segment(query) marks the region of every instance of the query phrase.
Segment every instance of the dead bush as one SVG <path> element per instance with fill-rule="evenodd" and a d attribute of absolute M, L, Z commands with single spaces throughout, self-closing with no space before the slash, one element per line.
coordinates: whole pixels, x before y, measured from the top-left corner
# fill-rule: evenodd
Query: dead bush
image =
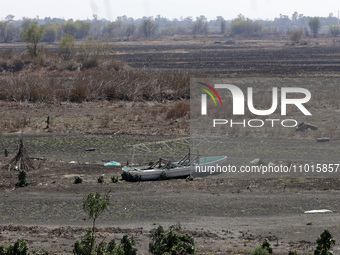
<path fill-rule="evenodd" d="M 188 101 L 180 101 L 176 102 L 175 106 L 168 110 L 166 117 L 166 119 L 174 119 L 181 118 L 187 116 L 190 110 L 190 105 Z"/>
<path fill-rule="evenodd" d="M 295 30 L 291 35 L 290 33 L 289 39 L 294 43 L 299 43 L 300 40 L 302 36 L 303 32 L 303 30 L 301 29 L 297 29 L 299 30 Z"/>
<path fill-rule="evenodd" d="M 11 72 L 18 72 L 22 70 L 24 66 L 24 62 L 20 59 L 14 59 L 11 66 Z"/>
<path fill-rule="evenodd" d="M 182 100 L 190 98 L 190 78 L 199 76 L 204 78 L 204 75 L 194 72 L 186 72 L 174 71 L 170 72 L 151 70 L 135 70 L 131 69 L 122 62 L 109 57 L 92 60 L 83 60 L 86 64 L 81 68 L 82 63 L 75 59 L 61 62 L 56 55 L 48 52 L 45 63 L 46 66 L 36 66 L 32 60 L 26 60 L 27 56 L 23 55 L 14 56 L 9 60 L 0 60 L 0 70 L 9 70 L 24 73 L 13 76 L 7 75 L 0 76 L 0 98 L 3 100 L 10 100 L 40 102 L 60 101 L 82 102 L 85 100 L 113 100 L 136 101 L 152 101 L 165 102 L 169 100 Z M 92 68 L 97 66 L 101 68 Z"/>
<path fill-rule="evenodd" d="M 89 69 L 93 68 L 98 67 L 99 63 L 98 59 L 86 59 L 88 60 L 84 60 L 82 67 L 84 69 Z"/>
<path fill-rule="evenodd" d="M 8 49 L 6 50 L 1 52 L 0 54 L 0 58 L 6 60 L 12 59 L 12 58 L 14 55 L 14 50 L 12 49 Z"/>
<path fill-rule="evenodd" d="M 89 93 L 89 89 L 85 82 L 83 80 L 80 80 L 76 81 L 72 89 L 71 88 L 70 99 L 71 102 L 82 103 L 88 97 Z"/>
<path fill-rule="evenodd" d="M 9 60 L 6 61 L 4 60 L 3 59 L 0 63 L 0 71 L 18 72 L 22 70 L 25 64 L 24 63 L 21 59 L 17 58 Z"/>

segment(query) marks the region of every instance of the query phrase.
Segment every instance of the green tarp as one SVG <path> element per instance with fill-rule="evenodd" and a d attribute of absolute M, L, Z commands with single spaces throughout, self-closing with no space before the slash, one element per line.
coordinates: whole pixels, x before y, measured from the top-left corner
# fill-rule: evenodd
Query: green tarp
<path fill-rule="evenodd" d="M 120 163 L 115 161 L 110 161 L 112 162 L 105 163 L 104 166 L 121 166 L 121 164 Z"/>

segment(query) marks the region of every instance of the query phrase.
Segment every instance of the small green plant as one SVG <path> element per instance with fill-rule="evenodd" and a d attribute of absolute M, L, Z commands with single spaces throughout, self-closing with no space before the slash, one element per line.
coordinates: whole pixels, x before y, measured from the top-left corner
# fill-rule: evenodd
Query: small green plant
<path fill-rule="evenodd" d="M 335 245 L 335 241 L 330 231 L 331 230 L 325 229 L 317 239 L 316 241 L 317 243 L 317 247 L 315 251 L 314 250 L 314 255 L 331 255 L 334 254 L 330 251 L 331 247 Z"/>
<path fill-rule="evenodd" d="M 121 251 L 124 253 L 119 253 L 117 254 L 132 255 L 136 255 L 137 253 L 137 248 L 135 246 L 135 241 L 132 235 L 130 238 L 128 235 L 124 235 L 122 239 L 121 238 L 121 243 L 117 249 L 117 250 L 121 252 Z"/>
<path fill-rule="evenodd" d="M 273 250 L 270 244 L 267 239 L 264 239 L 264 240 L 261 245 L 262 248 L 267 249 L 270 254 L 273 254 Z"/>
<path fill-rule="evenodd" d="M 103 255 L 107 254 L 114 255 L 137 255 L 137 249 L 135 246 L 135 241 L 133 236 L 124 235 L 119 246 L 116 248 L 116 243 L 113 238 L 108 244 L 103 240 L 96 246 L 96 236 L 92 239 L 93 232 L 91 228 L 89 228 L 86 233 L 82 239 L 77 241 L 74 245 L 73 253 L 76 255 L 86 255 L 90 254 L 97 255 Z"/>
<path fill-rule="evenodd" d="M 89 193 L 85 198 L 84 196 L 82 207 L 83 209 L 87 214 L 90 219 L 92 219 L 92 230 L 87 232 L 87 236 L 83 236 L 86 240 L 84 242 L 88 243 L 89 235 L 90 237 L 89 245 L 85 247 L 89 246 L 89 252 L 83 254 L 91 254 L 94 248 L 96 235 L 95 237 L 95 223 L 97 219 L 108 207 L 109 203 L 109 198 L 110 200 L 109 194 L 111 191 L 110 189 L 106 194 L 102 195 L 98 192 L 94 193 Z M 82 253 L 74 253 L 79 255 Z M 76 242 L 75 247 L 75 249 L 77 244 Z"/>
<path fill-rule="evenodd" d="M 99 176 L 97 180 L 97 183 L 104 183 L 104 176 Z"/>
<path fill-rule="evenodd" d="M 273 254 L 273 250 L 270 244 L 267 239 L 264 239 L 261 245 L 257 247 L 256 248 L 251 254 L 252 255 L 266 255 Z"/>
<path fill-rule="evenodd" d="M 193 181 L 194 179 L 195 178 L 191 175 L 189 175 L 186 179 L 187 183 L 189 181 Z"/>
<path fill-rule="evenodd" d="M 292 251 L 292 250 L 288 252 L 288 255 L 298 255 L 297 251 Z"/>
<path fill-rule="evenodd" d="M 82 178 L 79 176 L 75 176 L 74 183 L 75 184 L 79 184 L 83 182 L 83 178 Z"/>
<path fill-rule="evenodd" d="M 6 250 L 6 255 L 29 255 L 29 251 L 27 243 L 22 239 L 18 239 L 14 244 L 9 246 Z"/>
<path fill-rule="evenodd" d="M 49 255 L 49 252 L 44 250 L 39 250 L 39 251 L 34 254 L 36 255 Z"/>
<path fill-rule="evenodd" d="M 50 121 L 50 116 L 48 116 L 46 122 L 45 120 L 46 125 L 45 129 L 49 129 Z"/>
<path fill-rule="evenodd" d="M 91 249 L 92 249 L 91 245 L 94 241 L 95 242 L 96 237 L 94 236 L 91 228 L 89 228 L 86 233 L 82 238 L 81 240 L 76 241 L 76 243 L 74 245 L 73 253 L 77 255 L 80 255 L 91 254 Z"/>
<path fill-rule="evenodd" d="M 111 179 L 112 183 L 118 183 L 119 182 L 119 178 L 115 176 L 112 176 Z"/>
<path fill-rule="evenodd" d="M 9 152 L 7 148 L 5 148 L 4 152 L 4 156 L 7 157 L 9 156 Z"/>
<path fill-rule="evenodd" d="M 108 244 L 106 250 L 108 251 L 106 252 L 112 253 L 116 248 L 116 243 L 114 239 L 112 239 Z"/>
<path fill-rule="evenodd" d="M 5 246 L 1 245 L 0 246 L 0 255 L 6 255 L 6 250 Z"/>
<path fill-rule="evenodd" d="M 23 187 L 28 185 L 27 178 L 27 174 L 25 170 L 20 170 L 18 174 L 18 183 L 17 181 L 16 186 Z"/>
<path fill-rule="evenodd" d="M 135 182 L 139 182 L 141 181 L 141 177 L 138 175 L 132 175 L 131 173 L 127 172 L 124 171 L 121 175 L 122 179 L 126 181 Z"/>
<path fill-rule="evenodd" d="M 162 180 L 167 180 L 168 178 L 167 174 L 163 171 L 160 175 L 159 179 Z"/>
<path fill-rule="evenodd" d="M 251 252 L 251 255 L 270 255 L 270 254 L 267 249 L 261 247 L 261 246 L 257 246 L 255 250 Z"/>
<path fill-rule="evenodd" d="M 159 227 L 151 232 L 150 236 L 151 240 L 149 244 L 149 252 L 154 255 L 158 255 L 169 254 L 173 255 L 180 254 L 194 254 L 195 252 L 194 240 L 192 236 L 188 234 L 180 234 L 175 232 L 171 230 L 166 233 L 161 225 Z"/>

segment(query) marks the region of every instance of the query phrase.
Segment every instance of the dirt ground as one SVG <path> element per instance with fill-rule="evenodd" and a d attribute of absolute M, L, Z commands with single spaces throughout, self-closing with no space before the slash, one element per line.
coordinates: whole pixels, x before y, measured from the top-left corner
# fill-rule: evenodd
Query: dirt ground
<path fill-rule="evenodd" d="M 189 118 L 189 102 L 184 101 L 188 111 L 180 118 L 167 118 L 167 113 L 175 106 L 176 102 L 127 102 L 121 101 L 48 104 L 1 101 L 1 150 L 8 148 L 11 157 L 5 158 L 1 152 L 0 162 L 2 167 L 15 155 L 18 139 L 22 137 L 31 157 L 36 158 L 34 162 L 36 168 L 28 171 L 29 186 L 21 188 L 16 187 L 17 171 L 0 170 L 0 244 L 8 244 L 22 237 L 29 243 L 31 253 L 41 249 L 64 254 L 72 254 L 73 245 L 85 232 L 91 224 L 81 207 L 83 197 L 90 192 L 105 192 L 111 189 L 111 202 L 109 210 L 98 220 L 99 239 L 120 239 L 124 233 L 131 234 L 136 238 L 139 254 L 148 254 L 149 232 L 160 224 L 165 227 L 193 234 L 198 254 L 248 254 L 266 237 L 272 245 L 276 254 L 287 254 L 289 250 L 296 250 L 300 254 L 312 254 L 316 246 L 315 240 L 325 228 L 330 229 L 335 239 L 340 241 L 339 214 L 339 173 L 327 178 L 313 178 L 318 176 L 305 175 L 271 176 L 245 176 L 232 178 L 226 174 L 196 178 L 192 181 L 181 179 L 162 181 L 131 183 L 127 182 L 111 183 L 110 176 L 120 176 L 121 170 L 117 167 L 104 167 L 103 162 L 114 160 L 124 163 L 131 160 L 135 144 L 184 138 L 190 135 Z M 116 55 L 134 68 L 144 68 L 168 70 L 179 69 L 184 70 L 192 68 L 210 74 L 225 76 L 253 75 L 258 76 L 339 77 L 339 49 L 332 40 L 312 40 L 306 45 L 289 45 L 284 41 L 237 41 L 233 44 L 219 43 L 203 39 L 188 43 L 182 41 L 166 42 L 121 42 L 116 45 Z M 320 128 L 316 131 L 306 132 L 270 130 L 252 132 L 239 129 L 228 131 L 224 141 L 217 150 L 228 156 L 228 165 L 250 165 L 250 161 L 257 158 L 276 164 L 314 164 L 320 161 L 337 164 L 340 148 L 338 88 L 315 88 L 318 100 L 312 105 L 313 115 L 309 120 Z M 329 209 L 334 213 L 322 214 L 307 214 L 303 212 L 314 209 Z M 318 137 L 330 137 L 331 141 L 327 143 L 316 143 Z M 73 184 L 74 176 L 83 176 L 83 184 Z M 104 184 L 97 183 L 97 178 L 102 175 L 106 178 Z M 45 130 L 47 115 L 51 120 L 50 128 Z M 142 153 L 140 157 L 145 160 L 154 155 Z M 334 254 L 340 254 L 338 242 L 333 249 Z M 306 120 L 294 115 L 301 122 Z M 179 155 L 185 150 L 179 148 Z"/>
<path fill-rule="evenodd" d="M 295 76 L 336 74 L 339 70 L 338 59 L 340 53 L 339 46 L 339 41 L 333 38 L 315 38 L 306 40 L 298 44 L 293 45 L 286 39 L 277 38 L 273 40 L 253 39 L 246 40 L 235 38 L 206 38 L 202 37 L 195 40 L 184 38 L 174 38 L 162 41 L 138 43 L 134 42 L 118 42 L 113 45 L 118 58 L 135 68 L 144 68 L 166 70 L 192 70 L 199 71 L 220 77 L 239 76 L 274 76 Z"/>
<path fill-rule="evenodd" d="M 335 198 L 339 195 L 339 179 L 234 179 L 210 177 L 200 178 L 189 181 L 182 179 L 163 181 L 132 183 L 125 182 L 111 183 L 110 177 L 120 173 L 120 168 L 108 168 L 100 165 L 59 163 L 46 161 L 37 169 L 28 172 L 29 186 L 22 188 L 15 187 L 17 172 L 2 172 L 0 214 L 1 232 L 0 239 L 2 243 L 9 243 L 19 238 L 27 240 L 33 252 L 43 248 L 49 251 L 71 254 L 74 242 L 80 238 L 91 224 L 81 208 L 82 198 L 89 192 L 105 192 L 111 189 L 111 202 L 109 210 L 98 221 L 98 232 L 102 237 L 119 239 L 125 233 L 134 234 L 140 254 L 147 254 L 148 232 L 160 224 L 167 228 L 172 227 L 179 231 L 192 233 L 195 238 L 198 254 L 247 254 L 261 242 L 263 238 L 268 238 L 275 249 L 275 254 L 286 254 L 288 249 L 295 249 L 301 254 L 310 254 L 314 246 L 317 236 L 326 228 L 330 228 L 335 238 L 340 234 L 338 225 L 340 205 Z M 304 211 L 312 209 L 328 209 L 334 212 L 330 214 L 304 214 Z M 82 176 L 85 181 L 81 184 L 73 184 L 74 176 Z M 95 183 L 100 174 L 106 179 L 104 184 Z M 334 252 L 339 251 L 336 246 Z"/>

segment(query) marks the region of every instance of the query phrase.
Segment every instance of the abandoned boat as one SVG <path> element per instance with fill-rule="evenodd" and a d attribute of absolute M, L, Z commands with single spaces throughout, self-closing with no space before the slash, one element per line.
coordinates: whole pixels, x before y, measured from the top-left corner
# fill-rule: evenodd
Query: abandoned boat
<path fill-rule="evenodd" d="M 177 162 L 172 162 L 168 160 L 160 158 L 157 162 L 146 166 L 127 166 L 122 168 L 124 176 L 129 176 L 128 180 L 152 180 L 172 178 L 176 178 L 185 177 L 189 176 L 193 174 L 196 166 L 207 166 L 224 163 L 227 159 L 227 156 L 195 157 L 190 161 L 190 154 L 188 154 L 179 161 Z"/>

